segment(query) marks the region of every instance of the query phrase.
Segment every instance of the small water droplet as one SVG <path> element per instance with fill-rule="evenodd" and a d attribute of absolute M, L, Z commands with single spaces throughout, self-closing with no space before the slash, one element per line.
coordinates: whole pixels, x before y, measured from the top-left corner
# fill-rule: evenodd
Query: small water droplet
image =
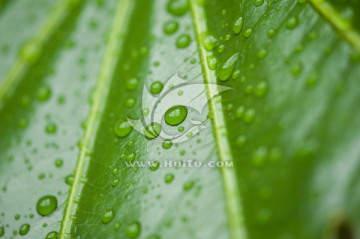
<path fill-rule="evenodd" d="M 153 122 L 149 124 L 148 124 L 145 129 L 145 137 L 149 140 L 155 139 L 156 138 L 160 135 L 161 131 L 161 125 L 159 123 Z"/>
<path fill-rule="evenodd" d="M 43 102 L 48 100 L 49 99 L 51 95 L 51 91 L 50 87 L 46 86 L 42 86 L 37 90 L 36 94 L 36 98 L 40 101 L 44 101 Z"/>
<path fill-rule="evenodd" d="M 246 38 L 249 38 L 252 34 L 252 28 L 248 28 L 243 32 L 243 36 Z"/>
<path fill-rule="evenodd" d="M 191 39 L 189 35 L 187 34 L 181 34 L 181 36 L 180 34 L 176 40 L 176 46 L 179 48 L 185 48 L 189 46 L 191 42 Z"/>
<path fill-rule="evenodd" d="M 299 22 L 299 19 L 297 17 L 293 16 L 294 17 L 290 17 L 286 24 L 286 27 L 289 29 L 293 29 L 297 27 Z"/>
<path fill-rule="evenodd" d="M 54 231 L 53 231 L 51 232 L 50 232 L 47 234 L 45 239 L 58 239 L 58 232 Z"/>
<path fill-rule="evenodd" d="M 164 33 L 168 35 L 174 34 L 178 29 L 179 25 L 178 22 L 174 21 L 175 20 L 172 20 L 168 21 L 164 24 L 163 29 Z"/>
<path fill-rule="evenodd" d="M 127 80 L 126 83 L 126 88 L 129 90 L 135 90 L 137 87 L 139 83 L 139 80 L 136 78 L 131 78 Z"/>
<path fill-rule="evenodd" d="M 115 211 L 113 209 L 109 209 L 107 210 L 103 213 L 103 214 L 101 218 L 102 223 L 107 224 L 109 223 L 114 219 L 115 215 Z"/>
<path fill-rule="evenodd" d="M 171 140 L 167 139 L 163 141 L 162 145 L 163 149 L 168 149 L 172 147 L 173 143 Z"/>
<path fill-rule="evenodd" d="M 166 174 L 164 179 L 165 183 L 169 184 L 173 181 L 175 176 L 173 175 L 175 174 L 169 173 L 167 174 Z"/>
<path fill-rule="evenodd" d="M 188 9 L 187 0 L 170 0 L 167 6 L 167 11 L 168 9 L 169 13 L 175 16 L 180 16 L 184 15 L 187 11 Z"/>
<path fill-rule="evenodd" d="M 262 6 L 264 2 L 264 0 L 254 0 L 254 5 L 257 7 Z"/>
<path fill-rule="evenodd" d="M 160 93 L 163 89 L 163 85 L 164 86 L 162 82 L 158 81 L 153 82 L 150 86 L 150 93 L 155 95 Z"/>
<path fill-rule="evenodd" d="M 138 222 L 133 222 L 129 224 L 126 228 L 125 233 L 127 237 L 132 238 L 137 238 L 141 233 L 141 224 Z"/>
<path fill-rule="evenodd" d="M 262 81 L 258 83 L 255 88 L 255 95 L 258 97 L 263 97 L 267 94 L 268 90 L 268 86 L 267 82 L 263 81 Z"/>
<path fill-rule="evenodd" d="M 203 33 L 201 40 L 202 38 L 202 43 L 206 50 L 209 51 L 213 50 L 217 44 L 217 40 L 214 36 L 207 33 L 205 33 L 204 35 Z"/>

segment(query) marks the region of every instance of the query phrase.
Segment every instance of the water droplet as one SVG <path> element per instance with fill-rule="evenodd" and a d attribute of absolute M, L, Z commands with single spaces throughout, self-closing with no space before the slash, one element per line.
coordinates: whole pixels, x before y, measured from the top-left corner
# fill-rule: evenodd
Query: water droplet
<path fill-rule="evenodd" d="M 247 139 L 248 138 L 244 135 L 239 135 L 236 140 L 236 145 L 240 147 L 244 145 L 246 143 Z"/>
<path fill-rule="evenodd" d="M 40 101 L 44 101 L 43 102 L 49 99 L 51 95 L 51 89 L 47 86 L 42 86 L 37 90 L 36 94 L 36 98 Z"/>
<path fill-rule="evenodd" d="M 45 239 L 58 239 L 58 232 L 54 231 L 53 231 L 51 232 L 50 232 L 47 234 Z"/>
<path fill-rule="evenodd" d="M 216 72 L 216 76 L 222 81 L 227 81 L 230 77 L 234 71 L 236 63 L 238 59 L 238 53 L 233 54 L 233 55 L 226 59 L 224 63 L 220 64 L 217 68 Z"/>
<path fill-rule="evenodd" d="M 289 29 L 293 29 L 297 27 L 299 22 L 299 19 L 296 17 L 293 17 L 289 18 L 289 19 L 286 24 L 286 27 Z"/>
<path fill-rule="evenodd" d="M 151 171 L 156 171 L 160 166 L 160 165 L 159 161 L 153 161 L 150 166 L 151 167 L 149 167 Z"/>
<path fill-rule="evenodd" d="M 245 123 L 249 123 L 249 124 L 253 122 L 254 122 L 256 115 L 256 113 L 254 109 L 250 108 L 251 109 L 247 109 L 245 112 L 243 119 Z"/>
<path fill-rule="evenodd" d="M 188 181 L 190 182 L 186 182 L 183 187 L 184 190 L 187 191 L 191 190 L 193 187 L 195 183 L 193 182 L 195 181 Z"/>
<path fill-rule="evenodd" d="M 145 137 L 149 140 L 155 139 L 156 138 L 160 135 L 161 131 L 161 125 L 159 123 L 153 122 L 149 124 L 148 124 L 145 129 Z"/>
<path fill-rule="evenodd" d="M 175 16 L 181 16 L 185 14 L 188 9 L 187 0 L 170 0 L 170 1 L 167 6 L 167 10 L 170 11 L 168 12 Z"/>
<path fill-rule="evenodd" d="M 133 222 L 129 224 L 126 228 L 125 233 L 127 237 L 132 238 L 137 238 L 141 233 L 141 226 L 139 222 Z"/>
<path fill-rule="evenodd" d="M 189 35 L 187 34 L 181 34 L 181 36 L 180 34 L 176 40 L 176 46 L 179 48 L 185 48 L 189 46 L 191 42 L 191 39 Z"/>
<path fill-rule="evenodd" d="M 118 185 L 119 183 L 119 179 L 114 179 L 112 183 L 113 188 L 114 187 Z"/>
<path fill-rule="evenodd" d="M 172 107 L 166 111 L 165 116 L 165 121 L 168 125 L 173 126 L 179 125 L 180 124 L 186 119 L 187 115 L 188 112 L 186 107 L 181 105 L 176 106 Z"/>
<path fill-rule="evenodd" d="M 252 34 L 252 28 L 248 28 L 243 32 L 243 36 L 246 38 L 249 38 Z"/>
<path fill-rule="evenodd" d="M 263 59 L 267 56 L 267 51 L 264 49 L 260 50 L 257 54 L 258 58 Z"/>
<path fill-rule="evenodd" d="M 126 83 L 126 88 L 129 90 L 135 90 L 137 87 L 139 83 L 139 80 L 136 78 L 131 78 L 127 80 Z"/>
<path fill-rule="evenodd" d="M 260 7 L 259 6 L 263 5 L 264 1 L 265 0 L 254 0 L 254 4 L 256 7 Z"/>
<path fill-rule="evenodd" d="M 178 127 L 178 132 L 182 132 L 186 129 L 182 126 Z"/>
<path fill-rule="evenodd" d="M 271 28 L 267 31 L 267 36 L 271 38 L 275 35 L 276 32 L 275 29 Z"/>
<path fill-rule="evenodd" d="M 153 94 L 158 94 L 163 90 L 163 86 L 164 86 L 162 82 L 158 81 L 153 82 L 150 86 L 150 92 Z"/>
<path fill-rule="evenodd" d="M 167 174 L 166 174 L 164 179 L 165 183 L 169 184 L 173 181 L 175 176 L 173 175 L 175 174 L 169 173 Z"/>
<path fill-rule="evenodd" d="M 65 182 L 66 184 L 71 186 L 73 184 L 74 180 L 74 176 L 73 175 L 69 175 L 65 178 Z"/>
<path fill-rule="evenodd" d="M 245 107 L 241 106 L 239 106 L 236 110 L 235 116 L 237 119 L 241 119 L 243 116 L 245 111 Z"/>
<path fill-rule="evenodd" d="M 254 151 L 251 161 L 254 166 L 260 166 L 264 164 L 268 153 L 268 149 L 265 147 L 263 146 L 259 148 Z"/>
<path fill-rule="evenodd" d="M 125 103 L 127 107 L 132 108 L 135 104 L 135 99 L 131 97 L 130 97 L 126 99 L 126 103 Z"/>
<path fill-rule="evenodd" d="M 162 145 L 163 149 L 168 149 L 172 147 L 173 143 L 171 140 L 167 139 L 163 141 Z"/>
<path fill-rule="evenodd" d="M 217 62 L 217 58 L 214 56 L 208 56 L 207 59 L 207 63 L 209 67 L 210 70 L 215 70 L 216 68 Z"/>
<path fill-rule="evenodd" d="M 130 153 L 127 157 L 126 160 L 130 162 L 134 161 L 136 157 L 136 153 L 134 152 Z"/>
<path fill-rule="evenodd" d="M 175 20 L 172 20 L 168 21 L 164 24 L 163 29 L 164 33 L 168 35 L 174 34 L 178 29 L 179 25 L 178 22 L 174 21 Z"/>
<path fill-rule="evenodd" d="M 62 167 L 63 163 L 63 159 L 59 158 L 55 160 L 55 166 L 58 168 Z"/>
<path fill-rule="evenodd" d="M 30 225 L 26 223 L 22 225 L 21 225 L 19 229 L 19 234 L 23 236 L 24 235 L 26 235 L 30 230 Z"/>
<path fill-rule="evenodd" d="M 107 210 L 106 210 L 103 214 L 101 219 L 102 223 L 107 224 L 109 223 L 114 219 L 115 215 L 115 211 L 113 209 L 109 209 Z"/>
<path fill-rule="evenodd" d="M 268 86 L 267 82 L 263 81 L 259 82 L 256 86 L 255 91 L 255 95 L 258 97 L 263 97 L 267 94 L 268 90 Z"/>
<path fill-rule="evenodd" d="M 38 214 L 42 216 L 45 216 L 49 215 L 57 209 L 57 198 L 53 196 L 49 195 L 48 195 L 41 197 L 38 201 L 36 207 Z"/>
<path fill-rule="evenodd" d="M 45 129 L 46 133 L 51 134 L 55 134 L 57 131 L 57 125 L 55 123 L 51 123 L 47 125 Z"/>
<path fill-rule="evenodd" d="M 5 230 L 4 226 L 0 226 L 0 237 L 4 236 L 5 232 Z"/>
<path fill-rule="evenodd" d="M 207 51 L 210 51 L 214 49 L 217 44 L 217 40 L 214 36 L 207 33 L 205 33 L 204 35 L 203 33 L 201 40 L 202 38 L 202 43 L 204 47 Z"/>
<path fill-rule="evenodd" d="M 300 63 L 298 63 L 294 65 L 293 66 L 291 70 L 291 72 L 294 77 L 298 77 L 302 72 L 303 68 L 303 65 Z"/>
<path fill-rule="evenodd" d="M 244 24 L 243 18 L 242 16 L 238 18 L 237 18 L 234 23 L 233 26 L 233 31 L 235 34 L 239 34 L 240 33 L 242 29 Z"/>
<path fill-rule="evenodd" d="M 126 121 L 123 121 L 121 120 L 117 122 L 114 127 L 114 132 L 117 136 L 122 137 L 124 137 L 128 135 L 132 130 L 133 129 L 131 125 Z"/>

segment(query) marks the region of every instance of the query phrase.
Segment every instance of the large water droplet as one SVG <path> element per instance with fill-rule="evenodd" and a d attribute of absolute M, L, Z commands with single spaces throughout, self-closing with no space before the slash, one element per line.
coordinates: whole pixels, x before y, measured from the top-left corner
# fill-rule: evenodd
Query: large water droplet
<path fill-rule="evenodd" d="M 181 105 L 176 106 L 172 107 L 166 111 L 165 116 L 165 121 L 168 125 L 173 126 L 179 125 L 180 124 L 186 119 L 187 115 L 188 112 L 186 107 Z"/>
<path fill-rule="evenodd" d="M 228 58 L 221 64 L 220 63 L 216 71 L 216 76 L 222 81 L 226 81 L 229 79 L 233 72 L 235 68 L 236 63 L 238 59 L 238 53 L 236 53 L 234 54 Z"/>
<path fill-rule="evenodd" d="M 30 230 L 30 225 L 26 223 L 26 224 L 21 225 L 19 229 L 19 234 L 22 235 L 22 236 L 27 234 Z"/>
<path fill-rule="evenodd" d="M 53 196 L 49 195 L 48 195 L 41 197 L 38 201 L 36 207 L 38 214 L 40 214 L 42 216 L 46 216 L 50 214 L 56 210 L 57 206 L 57 198 Z"/>
<path fill-rule="evenodd" d="M 233 25 L 233 31 L 235 34 L 239 34 L 240 33 L 242 29 L 244 24 L 243 17 L 239 17 L 238 20 L 237 18 Z"/>

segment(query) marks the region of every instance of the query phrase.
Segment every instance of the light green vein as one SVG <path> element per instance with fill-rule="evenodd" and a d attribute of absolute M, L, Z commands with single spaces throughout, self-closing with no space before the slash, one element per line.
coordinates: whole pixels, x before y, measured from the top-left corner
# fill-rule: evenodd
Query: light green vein
<path fill-rule="evenodd" d="M 206 51 L 201 42 L 201 34 L 207 31 L 205 12 L 204 7 L 197 4 L 196 0 L 190 0 L 190 4 L 192 12 L 193 20 L 195 27 L 195 31 L 198 42 L 198 47 L 202 63 L 204 77 L 207 88 L 208 95 L 219 95 L 213 98 L 209 97 L 210 108 L 211 108 L 213 119 L 213 124 L 218 152 L 221 161 L 233 161 L 232 155 L 227 135 L 226 125 L 221 101 L 221 97 L 217 92 L 212 92 L 217 90 L 213 87 L 209 87 L 209 84 L 216 84 L 216 78 L 213 73 L 208 67 L 206 59 Z M 243 239 L 247 238 L 247 233 L 245 229 L 245 226 L 241 199 L 237 181 L 235 169 L 230 167 L 222 167 L 221 170 L 224 187 L 229 224 L 231 232 L 231 239 Z"/>
<path fill-rule="evenodd" d="M 3 82 L 0 86 L 0 108 L 2 108 L 4 99 L 11 94 L 25 74 L 31 65 L 40 57 L 41 57 L 44 46 L 59 28 L 67 17 L 71 12 L 71 8 L 78 6 L 76 5 L 80 3 L 84 0 L 65 0 L 58 3 L 51 12 L 49 16 L 46 20 L 44 24 L 35 35 L 32 39 L 27 42 L 21 51 L 20 56 L 14 64 L 5 78 Z"/>
<path fill-rule="evenodd" d="M 118 5 L 110 31 L 110 36 L 107 45 L 105 54 L 99 76 L 93 103 L 89 117 L 87 122 L 88 124 L 83 140 L 76 167 L 74 182 L 68 199 L 68 203 L 64 214 L 59 234 L 59 239 L 68 238 L 72 238 L 71 234 L 72 222 L 77 209 L 78 203 L 84 183 L 81 182 L 86 176 L 87 169 L 89 165 L 89 159 L 88 152 L 93 150 L 92 149 L 97 130 L 99 126 L 99 119 L 105 106 L 114 72 L 121 52 L 124 38 L 127 28 L 129 19 L 131 14 L 134 2 L 133 0 L 121 0 Z"/>
<path fill-rule="evenodd" d="M 360 34 L 354 30 L 349 22 L 342 18 L 333 6 L 324 0 L 310 0 L 310 2 L 314 8 L 315 9 L 338 31 L 340 35 L 354 47 L 359 54 L 360 52 Z"/>

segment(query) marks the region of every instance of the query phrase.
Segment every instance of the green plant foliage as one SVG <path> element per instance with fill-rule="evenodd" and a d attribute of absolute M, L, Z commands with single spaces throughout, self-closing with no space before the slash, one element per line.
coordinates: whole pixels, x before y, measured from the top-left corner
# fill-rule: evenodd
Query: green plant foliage
<path fill-rule="evenodd" d="M 324 238 L 351 239 L 360 237 L 360 173 L 360 113 L 357 109 L 360 102 L 360 64 L 359 5 L 357 1 L 313 0 L 256 0 L 252 1 L 236 0 L 109 0 L 16 0 L 0 2 L 0 238 L 95 238 L 154 238 L 311 239 Z M 191 160 L 207 165 L 215 163 L 233 167 L 181 167 Z M 173 167 L 163 167 L 166 160 L 180 163 Z M 169 84 L 175 80 L 181 80 L 179 85 Z M 164 106 L 169 103 L 174 104 L 169 109 Z M 144 168 L 142 162 L 152 162 Z"/>

